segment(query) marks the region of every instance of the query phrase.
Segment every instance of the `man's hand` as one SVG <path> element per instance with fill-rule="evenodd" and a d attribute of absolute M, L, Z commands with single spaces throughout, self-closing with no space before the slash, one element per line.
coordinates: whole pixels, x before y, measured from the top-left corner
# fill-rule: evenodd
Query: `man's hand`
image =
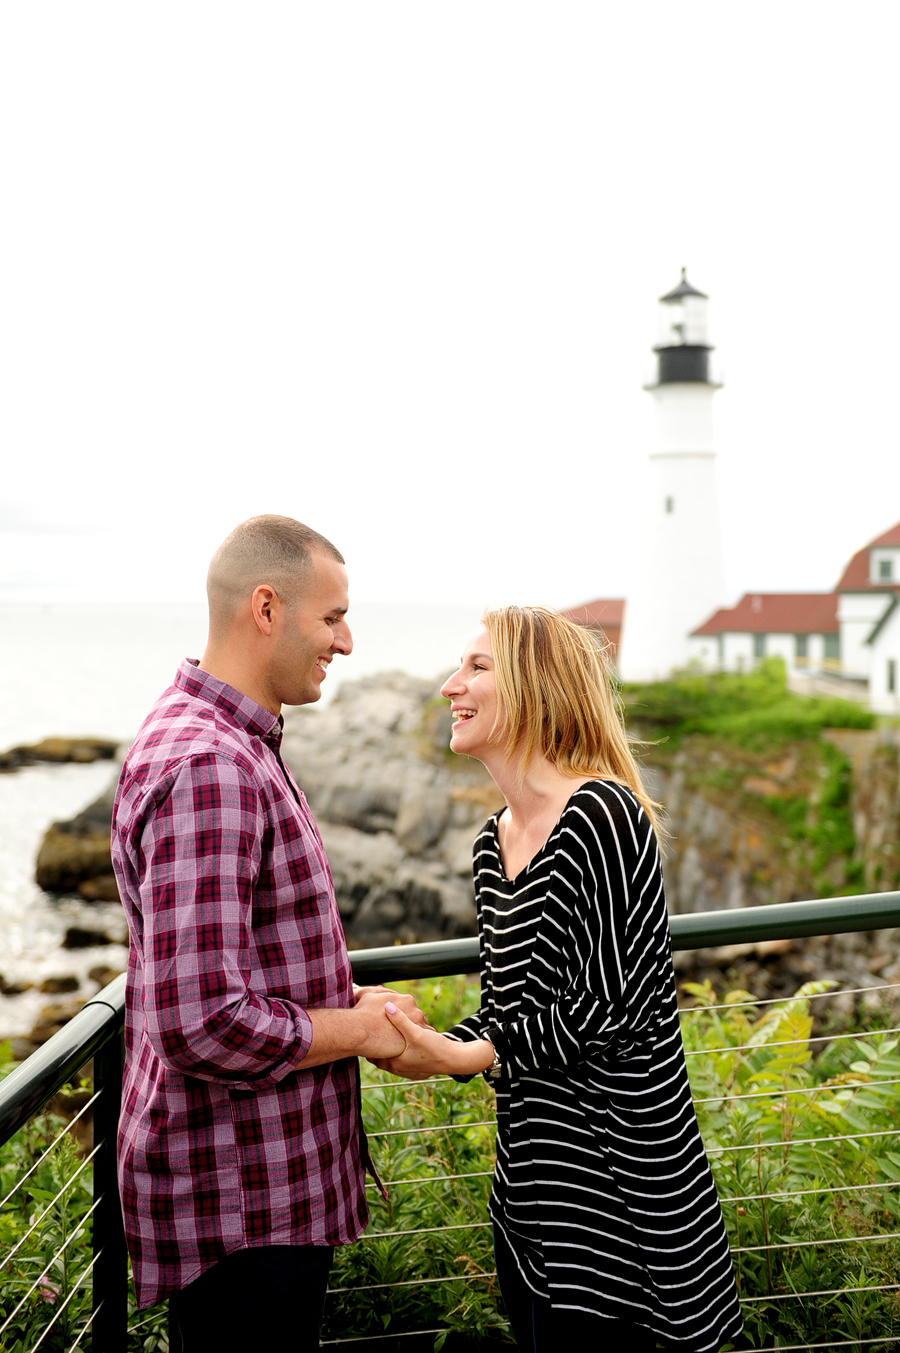
<path fill-rule="evenodd" d="M 384 1014 L 396 1031 L 402 1035 L 405 1046 L 399 1054 L 386 1057 L 368 1057 L 378 1068 L 411 1080 L 419 1080 L 435 1075 L 473 1075 L 491 1066 L 494 1059 L 494 1047 L 485 1039 L 478 1039 L 471 1042 L 458 1042 L 438 1033 L 428 1025 L 422 1026 L 410 1020 L 392 998 L 384 1004 Z"/>
<path fill-rule="evenodd" d="M 406 1045 L 406 1039 L 384 1014 L 388 1002 L 398 1011 L 403 1007 L 403 1017 L 411 1029 L 429 1029 L 425 1017 L 412 996 L 402 995 L 384 987 L 354 987 L 355 1004 L 351 1009 L 315 1008 L 306 1010 L 313 1027 L 313 1040 L 305 1058 L 298 1065 L 298 1069 L 305 1069 L 353 1056 L 363 1056 L 371 1060 L 400 1056 Z"/>

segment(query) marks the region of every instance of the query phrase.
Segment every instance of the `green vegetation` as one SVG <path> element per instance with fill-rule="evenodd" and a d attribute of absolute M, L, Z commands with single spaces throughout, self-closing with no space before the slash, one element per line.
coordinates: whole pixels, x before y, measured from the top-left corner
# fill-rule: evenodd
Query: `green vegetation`
<path fill-rule="evenodd" d="M 824 733 L 827 729 L 866 729 L 875 726 L 875 715 L 856 703 L 838 699 L 818 699 L 795 695 L 787 688 L 783 662 L 770 658 L 748 673 L 722 674 L 682 673 L 672 680 L 622 689 L 630 725 L 644 743 L 646 759 L 669 773 L 677 767 L 687 788 L 725 811 L 749 844 L 744 856 L 759 862 L 745 865 L 747 880 L 758 885 L 761 901 L 772 888 L 795 897 L 824 896 L 857 892 L 864 883 L 864 864 L 857 856 L 850 808 L 851 762 Z"/>
<path fill-rule="evenodd" d="M 897 1037 L 889 1032 L 814 1044 L 811 1004 L 829 983 L 809 983 L 791 998 L 763 1008 L 740 990 L 718 998 L 708 984 L 686 986 L 697 1007 L 683 1014 L 684 1039 L 700 1125 L 722 1201 L 747 1323 L 742 1348 L 849 1340 L 856 1353 L 874 1339 L 900 1340 L 898 1290 L 874 1291 L 900 1283 L 900 1149 L 897 1142 L 900 1070 Z M 444 1079 L 406 1085 L 364 1065 L 364 1111 L 373 1157 L 389 1188 L 387 1203 L 371 1188 L 372 1217 L 367 1239 L 337 1251 L 323 1339 L 346 1339 L 429 1330 L 443 1351 L 511 1347 L 499 1304 L 486 1211 L 493 1154 L 493 1095 L 480 1076 L 465 1086 Z M 45 1150 L 62 1125 L 43 1114 L 0 1151 L 3 1197 L 35 1161 L 39 1167 L 4 1210 L 0 1222 L 0 1256 L 8 1252 L 46 1206 L 49 1212 L 4 1274 L 0 1292 L 0 1325 L 67 1237 L 70 1258 L 54 1260 L 46 1280 L 0 1338 L 0 1353 L 25 1353 L 74 1289 L 71 1305 L 41 1346 L 54 1352 L 70 1347 L 63 1326 L 76 1332 L 89 1312 L 90 1293 L 71 1286 L 88 1257 L 90 1178 L 68 1137 L 50 1153 Z M 477 982 L 460 977 L 409 984 L 437 1027 L 445 1027 L 478 1005 Z M 130 1350 L 167 1350 L 164 1309 L 131 1314 Z M 52 1201 L 65 1182 L 72 1181 L 62 1200 Z"/>
<path fill-rule="evenodd" d="M 860 1351 L 868 1340 L 900 1336 L 898 1292 L 871 1290 L 900 1283 L 900 1199 L 900 1152 L 897 1148 L 899 1058 L 897 1037 L 876 1034 L 865 1038 L 836 1038 L 815 1057 L 809 999 L 833 984 L 809 982 L 792 998 L 760 1010 L 746 992 L 735 991 L 718 1001 L 708 984 L 685 986 L 700 1004 L 683 1018 L 688 1065 L 701 1128 L 717 1183 L 732 1244 L 749 1346 L 857 1340 Z"/>
<path fill-rule="evenodd" d="M 641 729 L 642 735 L 650 739 L 665 737 L 675 747 L 689 733 L 704 734 L 745 748 L 767 749 L 795 739 L 817 738 L 824 728 L 874 728 L 876 717 L 861 705 L 837 698 L 813 698 L 796 695 L 787 689 L 784 665 L 780 659 L 769 658 L 747 673 L 701 673 L 686 671 L 669 681 L 622 686 L 622 696 L 630 721 Z"/>

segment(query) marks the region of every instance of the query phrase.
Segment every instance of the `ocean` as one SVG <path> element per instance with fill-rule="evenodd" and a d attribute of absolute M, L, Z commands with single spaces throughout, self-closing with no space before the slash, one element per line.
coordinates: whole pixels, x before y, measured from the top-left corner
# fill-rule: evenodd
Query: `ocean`
<path fill-rule="evenodd" d="M 94 735 L 129 743 L 149 707 L 171 679 L 182 657 L 199 657 L 206 637 L 205 608 L 198 605 L 150 604 L 121 605 L 6 602 L 0 605 L 0 750 L 50 736 Z M 37 765 L 0 777 L 0 975 L 7 983 L 30 981 L 36 986 L 17 997 L 0 995 L 0 1038 L 27 1033 L 48 998 L 37 989 L 45 978 L 72 974 L 79 979 L 78 997 L 90 996 L 96 988 L 86 977 L 92 966 L 124 967 L 125 950 L 122 944 L 67 951 L 59 947 L 67 929 L 74 925 L 124 934 L 120 907 L 49 897 L 34 884 L 34 861 L 41 838 L 50 822 L 71 817 L 99 795 L 117 773 L 109 762 L 90 765 Z M 435 681 L 455 666 L 466 638 L 479 622 L 479 607 L 365 603 L 352 607 L 349 617 L 354 638 L 353 654 L 335 659 L 322 690 L 325 704 L 344 681 L 386 670 L 400 670 Z"/>

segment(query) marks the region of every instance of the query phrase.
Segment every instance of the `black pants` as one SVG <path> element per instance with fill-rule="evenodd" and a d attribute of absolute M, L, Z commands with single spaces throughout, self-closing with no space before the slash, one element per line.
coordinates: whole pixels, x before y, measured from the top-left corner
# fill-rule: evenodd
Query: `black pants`
<path fill-rule="evenodd" d="M 239 1353 L 260 1349 L 270 1353 L 317 1353 L 325 1296 L 334 1247 L 277 1245 L 249 1248 L 232 1253 L 169 1299 L 170 1353 Z"/>
<path fill-rule="evenodd" d="M 628 1321 L 604 1318 L 586 1313 L 552 1309 L 549 1299 L 535 1295 L 522 1277 L 515 1256 L 500 1231 L 494 1228 L 494 1246 L 498 1281 L 517 1346 L 524 1353 L 561 1353 L 568 1343 L 570 1350 L 583 1349 L 596 1353 L 650 1353 L 657 1348 L 656 1338 L 646 1330 Z"/>

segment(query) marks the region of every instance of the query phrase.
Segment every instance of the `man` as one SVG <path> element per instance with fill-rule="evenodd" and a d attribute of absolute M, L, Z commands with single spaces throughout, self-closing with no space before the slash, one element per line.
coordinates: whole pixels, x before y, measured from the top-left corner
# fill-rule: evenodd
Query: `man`
<path fill-rule="evenodd" d="M 119 1138 L 119 1171 L 125 1222 L 139 1306 L 169 1297 L 172 1353 L 253 1348 L 316 1349 L 333 1246 L 357 1239 L 368 1221 L 364 1190 L 365 1139 L 360 1125 L 358 1056 L 394 1057 L 406 1045 L 383 1011 L 391 998 L 418 1022 L 425 1021 L 412 1000 L 378 988 L 354 988 L 330 873 L 307 802 L 281 760 L 281 705 L 316 702 L 333 657 L 351 652 L 345 561 L 324 537 L 290 518 L 260 515 L 237 527 L 214 555 L 208 574 L 209 640 L 200 664 L 186 660 L 145 721 L 124 764 L 113 814 L 113 860 L 130 930 L 124 1091 Z"/>

